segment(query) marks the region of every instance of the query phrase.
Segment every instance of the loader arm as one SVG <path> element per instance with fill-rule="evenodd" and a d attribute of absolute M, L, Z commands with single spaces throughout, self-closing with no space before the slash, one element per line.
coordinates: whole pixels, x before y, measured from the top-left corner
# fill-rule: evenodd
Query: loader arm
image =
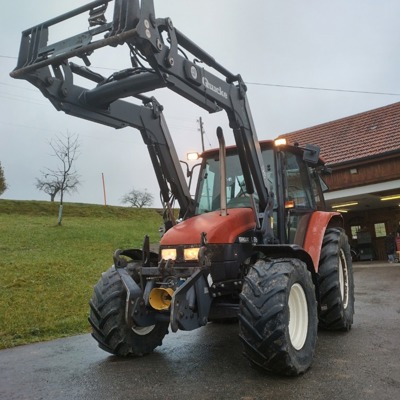
<path fill-rule="evenodd" d="M 211 113 L 225 109 L 236 141 L 247 190 L 250 195 L 257 190 L 260 212 L 271 208 L 271 202 L 266 186 L 266 175 L 256 132 L 246 94 L 247 89 L 240 75 L 234 75 L 176 28 L 168 17 L 156 19 L 153 0 L 115 0 L 112 22 L 106 22 L 105 11 L 110 0 L 99 0 L 24 31 L 22 35 L 21 46 L 17 66 L 10 75 L 15 78 L 25 79 L 38 87 L 57 109 L 76 116 L 118 128 L 128 125 L 141 129 L 136 111 L 132 113 L 132 104 L 120 99 L 127 97 L 141 97 L 145 93 L 164 87 L 168 88 Z M 130 47 L 132 67 L 114 74 L 107 80 L 88 68 L 91 54 L 99 49 L 126 44 Z M 57 43 L 48 43 L 49 29 L 56 24 L 89 11 L 89 29 Z M 178 187 L 174 194 L 189 215 L 192 211 L 192 203 L 183 187 L 175 155 L 166 165 L 175 168 L 174 178 Z M 72 82 L 75 74 L 98 83 L 95 87 L 89 88 L 78 87 Z M 163 158 L 155 167 L 160 178 L 165 173 Z M 77 66 L 69 60 L 75 57 L 81 58 L 86 66 Z M 169 134 L 165 131 L 167 141 L 172 149 Z M 144 133 L 145 142 L 150 140 L 150 135 Z M 212 71 L 206 70 L 203 65 L 209 66 Z"/>

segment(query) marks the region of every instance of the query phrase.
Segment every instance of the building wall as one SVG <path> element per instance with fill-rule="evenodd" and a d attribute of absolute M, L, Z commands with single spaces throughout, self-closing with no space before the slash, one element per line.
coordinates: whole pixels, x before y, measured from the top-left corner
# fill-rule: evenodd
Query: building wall
<path fill-rule="evenodd" d="M 373 259 L 387 260 L 385 245 L 385 236 L 376 235 L 376 228 L 375 224 L 380 224 L 384 224 L 386 235 L 391 232 L 395 232 L 398 226 L 400 219 L 400 207 L 392 208 L 378 209 L 366 211 L 350 212 L 343 215 L 344 219 L 346 232 L 349 238 L 350 243 L 353 248 L 358 248 L 362 250 L 365 248 L 367 255 L 367 244 L 359 245 L 357 239 L 352 237 L 351 226 L 360 226 L 362 231 L 369 232 L 371 236 L 371 247 Z M 377 228 L 382 226 L 378 225 Z"/>
<path fill-rule="evenodd" d="M 361 250 L 366 258 L 370 253 L 372 259 L 387 260 L 387 256 L 385 246 L 385 240 L 386 236 L 382 236 L 382 228 L 377 234 L 376 230 L 382 227 L 383 224 L 386 235 L 395 231 L 400 220 L 400 207 L 392 208 L 367 209 L 363 211 L 350 211 L 343 215 L 344 219 L 346 232 L 349 238 L 352 247 Z M 344 167 L 334 166 L 332 174 L 324 177 L 330 191 L 345 189 L 396 180 L 400 179 L 400 158 L 398 154 L 397 157 L 393 157 L 379 158 L 365 162 L 349 164 Z M 361 227 L 362 232 L 367 232 L 367 237 L 371 236 L 371 244 L 359 244 L 357 239 L 353 237 L 351 230 L 352 225 L 354 227 Z M 360 241 L 362 237 L 366 237 L 360 234 Z"/>
<path fill-rule="evenodd" d="M 363 163 L 348 165 L 345 167 L 333 167 L 332 175 L 324 176 L 324 180 L 331 191 L 360 186 L 388 181 L 398 179 L 400 178 L 400 157 L 398 156 L 395 158 L 379 159 Z"/>

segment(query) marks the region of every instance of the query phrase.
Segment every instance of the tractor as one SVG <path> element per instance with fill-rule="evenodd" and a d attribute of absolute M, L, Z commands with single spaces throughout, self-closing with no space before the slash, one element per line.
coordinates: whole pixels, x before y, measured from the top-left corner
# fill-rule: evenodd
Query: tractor
<path fill-rule="evenodd" d="M 139 130 L 147 147 L 159 186 L 163 207 L 163 232 L 157 252 L 146 235 L 142 247 L 114 251 L 112 267 L 105 271 L 95 286 L 90 303 L 90 321 L 93 336 L 102 349 L 117 356 L 140 356 L 148 354 L 161 344 L 167 332 L 188 331 L 226 320 L 236 320 L 244 355 L 252 366 L 276 374 L 295 376 L 304 373 L 312 365 L 318 328 L 346 332 L 352 327 L 354 310 L 354 287 L 351 254 L 341 215 L 326 210 L 323 193 L 326 188 L 322 177 L 328 171 L 315 144 L 286 143 L 285 138 L 259 141 L 251 114 L 245 82 L 239 74 L 233 74 L 174 26 L 170 18 L 156 18 L 153 0 L 97 0 L 22 32 L 21 46 L 16 68 L 10 73 L 12 77 L 26 80 L 38 88 L 58 111 L 118 129 L 129 127 Z M 192 197 L 163 113 L 164 107 L 150 93 L 165 87 L 211 113 L 225 110 L 235 142 L 235 146 L 226 146 L 222 128 L 216 128 L 219 148 L 202 152 L 195 196 Z M 120 46 L 128 46 L 130 67 L 104 77 L 89 61 L 93 53 L 113 49 Z M 49 43 L 49 31 L 56 25 L 68 22 L 86 13 L 89 27 L 64 40 Z M 114 7 L 109 18 L 107 8 L 113 1 Z M 85 86 L 78 86 L 77 80 L 85 82 Z"/>

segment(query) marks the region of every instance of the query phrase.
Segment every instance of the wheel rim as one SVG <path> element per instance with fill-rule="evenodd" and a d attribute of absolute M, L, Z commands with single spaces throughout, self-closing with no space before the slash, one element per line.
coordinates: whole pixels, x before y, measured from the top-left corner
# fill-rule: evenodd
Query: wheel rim
<path fill-rule="evenodd" d="M 143 336 L 149 334 L 155 327 L 155 325 L 151 325 L 151 326 L 142 327 L 136 326 L 137 327 L 132 327 L 133 332 L 137 334 L 138 335 Z"/>
<path fill-rule="evenodd" d="M 308 329 L 308 309 L 306 296 L 304 291 L 301 285 L 297 283 L 291 286 L 288 303 L 289 309 L 289 334 L 292 345 L 296 350 L 300 350 L 303 347 L 307 337 Z"/>
<path fill-rule="evenodd" d="M 348 291 L 348 267 L 345 255 L 342 249 L 340 249 L 339 260 L 339 281 L 341 296 L 343 304 L 343 307 L 346 309 L 348 305 L 349 298 L 347 297 L 349 296 Z"/>

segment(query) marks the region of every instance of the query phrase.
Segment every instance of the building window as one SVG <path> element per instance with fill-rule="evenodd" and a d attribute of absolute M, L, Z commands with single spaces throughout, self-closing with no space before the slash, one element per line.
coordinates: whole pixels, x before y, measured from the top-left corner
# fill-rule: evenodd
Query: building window
<path fill-rule="evenodd" d="M 351 235 L 353 240 L 357 239 L 357 233 L 361 230 L 361 226 L 359 225 L 353 225 L 355 226 L 351 226 Z"/>
<path fill-rule="evenodd" d="M 374 224 L 375 231 L 375 235 L 377 238 L 380 237 L 384 237 L 386 236 L 386 232 L 385 223 L 378 223 Z"/>

